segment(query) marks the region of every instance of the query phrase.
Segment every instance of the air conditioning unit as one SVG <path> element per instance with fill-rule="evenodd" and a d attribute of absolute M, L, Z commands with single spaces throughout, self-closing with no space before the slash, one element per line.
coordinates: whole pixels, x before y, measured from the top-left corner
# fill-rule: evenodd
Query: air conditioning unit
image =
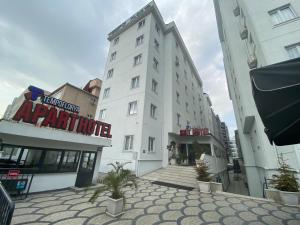
<path fill-rule="evenodd" d="M 243 40 L 247 38 L 248 36 L 248 30 L 246 26 L 244 25 L 241 30 L 240 33 L 241 39 Z"/>
<path fill-rule="evenodd" d="M 236 7 L 233 11 L 235 17 L 239 16 L 240 14 L 240 8 L 241 7 L 237 6 Z"/>
<path fill-rule="evenodd" d="M 248 58 L 247 62 L 250 69 L 253 69 L 257 67 L 257 59 L 255 55 L 254 54 L 250 54 L 248 57 Z"/>

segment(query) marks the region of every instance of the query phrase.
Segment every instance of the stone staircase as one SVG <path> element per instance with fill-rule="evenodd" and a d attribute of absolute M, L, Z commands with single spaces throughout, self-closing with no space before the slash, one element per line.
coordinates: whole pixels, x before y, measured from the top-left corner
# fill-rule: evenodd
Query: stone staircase
<path fill-rule="evenodd" d="M 156 181 L 165 183 L 173 185 L 175 185 L 192 188 L 198 188 L 196 177 L 197 176 L 195 171 L 193 167 L 189 166 L 167 166 L 169 167 L 159 169 L 144 175 L 140 178 L 152 181 Z"/>

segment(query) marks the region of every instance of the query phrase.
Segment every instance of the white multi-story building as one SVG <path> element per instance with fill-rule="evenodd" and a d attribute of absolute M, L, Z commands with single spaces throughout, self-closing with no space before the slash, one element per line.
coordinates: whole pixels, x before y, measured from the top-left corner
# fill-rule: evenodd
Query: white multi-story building
<path fill-rule="evenodd" d="M 224 165 L 224 148 L 220 139 L 219 120 L 212 111 L 211 102 L 207 94 L 204 94 L 202 81 L 182 39 L 174 22 L 165 24 L 156 5 L 153 1 L 139 11 L 107 35 L 110 44 L 104 75 L 102 89 L 96 117 L 112 124 L 112 146 L 103 151 L 102 160 L 100 168 L 100 172 L 106 172 L 111 168 L 106 164 L 116 161 L 128 161 L 132 163 L 127 166 L 139 176 L 169 164 L 170 154 L 167 147 L 171 142 L 175 142 L 183 155 L 188 157 L 184 160 L 193 161 L 195 154 L 191 148 L 193 142 L 195 141 L 208 147 L 207 154 L 217 158 L 220 165 Z M 180 136 L 180 130 L 186 129 L 187 126 L 193 128 L 209 128 L 210 134 L 203 136 Z M 224 172 L 224 166 L 219 166 L 215 173 Z"/>
<path fill-rule="evenodd" d="M 228 0 L 224 1 L 218 0 L 214 0 L 218 29 L 224 57 L 224 62 L 230 96 L 233 102 L 234 109 L 237 120 L 238 131 L 248 180 L 250 194 L 254 196 L 262 196 L 264 177 L 270 178 L 278 167 L 278 163 L 277 156 L 282 154 L 287 163 L 298 172 L 299 178 L 300 162 L 300 146 L 296 145 L 281 147 L 271 146 L 264 131 L 264 128 L 253 99 L 249 71 L 251 69 L 276 63 L 300 56 L 300 0 L 266 0 L 262 1 L 256 0 Z"/>

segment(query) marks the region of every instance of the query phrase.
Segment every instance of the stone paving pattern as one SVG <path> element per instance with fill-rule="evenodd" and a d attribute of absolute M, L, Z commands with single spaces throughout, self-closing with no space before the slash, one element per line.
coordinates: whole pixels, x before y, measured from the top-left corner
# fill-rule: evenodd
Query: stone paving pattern
<path fill-rule="evenodd" d="M 172 225 L 221 224 L 236 225 L 245 224 L 249 225 L 270 224 L 275 225 L 279 224 L 300 225 L 300 208 L 296 207 L 290 207 L 268 202 L 227 195 L 199 193 L 198 190 L 189 191 L 173 188 L 155 185 L 145 180 L 139 180 L 139 187 L 137 191 L 126 189 L 125 193 L 127 197 L 126 206 L 126 212 L 118 218 L 111 218 L 105 214 L 106 204 L 106 200 L 109 193 L 103 193 L 94 204 L 87 202 L 93 191 L 82 192 L 76 193 L 70 190 L 56 191 L 32 195 L 25 200 L 17 202 L 12 224 L 44 225 L 48 224 L 55 225 L 98 225 L 102 224 L 119 225 Z"/>

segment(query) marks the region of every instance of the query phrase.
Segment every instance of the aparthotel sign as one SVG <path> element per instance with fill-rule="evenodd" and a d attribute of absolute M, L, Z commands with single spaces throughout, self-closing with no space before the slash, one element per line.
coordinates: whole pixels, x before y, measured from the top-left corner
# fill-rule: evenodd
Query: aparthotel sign
<path fill-rule="evenodd" d="M 188 129 L 180 130 L 180 136 L 205 136 L 209 134 L 209 129 L 207 128 L 191 128 L 193 129 Z"/>
<path fill-rule="evenodd" d="M 79 106 L 74 105 L 49 96 L 44 96 L 44 91 L 35 87 L 31 86 L 28 88 L 29 92 L 24 95 L 25 99 L 23 103 L 14 116 L 13 120 L 32 124 L 36 125 L 39 121 L 41 126 L 70 131 L 70 132 L 74 131 L 81 134 L 88 135 L 92 135 L 110 138 L 112 137 L 111 133 L 111 126 L 110 124 L 80 116 L 76 113 L 79 113 Z M 43 104 L 39 103 L 34 103 L 39 97 Z"/>

